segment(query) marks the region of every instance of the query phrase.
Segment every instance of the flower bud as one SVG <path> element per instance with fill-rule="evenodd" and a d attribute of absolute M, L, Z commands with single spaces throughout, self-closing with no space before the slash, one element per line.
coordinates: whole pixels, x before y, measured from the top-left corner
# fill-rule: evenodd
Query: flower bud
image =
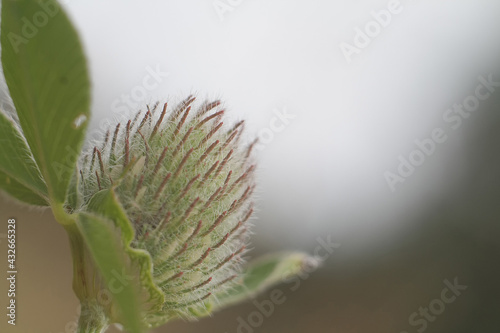
<path fill-rule="evenodd" d="M 82 198 L 81 207 L 72 207 L 75 211 L 85 210 L 85 206 L 94 195 L 101 190 L 113 188 L 135 230 L 132 248 L 145 250 L 151 255 L 153 266 L 152 279 L 164 294 L 165 301 L 160 310 L 146 314 L 146 320 L 153 327 L 173 317 L 192 318 L 194 313 L 207 310 L 205 306 L 214 300 L 216 294 L 229 288 L 236 283 L 248 235 L 249 219 L 253 213 L 252 196 L 255 187 L 253 178 L 254 166 L 251 161 L 252 144 L 243 148 L 240 139 L 244 125 L 242 121 L 230 127 L 224 126 L 222 119 L 225 111 L 220 109 L 220 101 L 202 103 L 198 108 L 193 107 L 194 97 L 190 96 L 174 108 L 158 105 L 138 113 L 133 119 L 120 123 L 106 133 L 103 140 L 85 154 L 80 164 L 79 192 Z"/>

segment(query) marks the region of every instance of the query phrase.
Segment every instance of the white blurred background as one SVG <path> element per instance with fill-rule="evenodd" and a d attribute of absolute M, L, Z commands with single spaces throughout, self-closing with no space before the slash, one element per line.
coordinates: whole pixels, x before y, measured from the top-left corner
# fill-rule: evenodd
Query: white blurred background
<path fill-rule="evenodd" d="M 391 1 L 236 1 L 67 1 L 67 7 L 82 35 L 89 59 L 93 84 L 93 128 L 97 128 L 100 120 L 113 117 L 118 106 L 126 106 L 121 96 L 134 94 L 131 100 L 141 108 L 146 103 L 168 98 L 178 99 L 194 92 L 202 98 L 222 98 L 234 119 L 246 119 L 250 138 L 269 126 L 275 110 L 285 110 L 296 117 L 260 151 L 260 211 L 256 239 L 277 248 L 307 246 L 320 234 L 331 234 L 353 252 L 395 240 L 398 234 L 410 230 L 410 216 L 451 191 L 466 164 L 463 158 L 461 132 L 445 129 L 450 138 L 404 183 L 398 184 L 393 194 L 383 176 L 386 171 L 396 172 L 399 154 L 408 156 L 415 147 L 414 140 L 428 138 L 434 128 L 444 126 L 442 116 L 447 109 L 473 92 L 480 76 L 487 76 L 499 69 L 500 2 L 494 0 L 426 1 L 399 0 L 398 12 L 371 42 L 348 62 L 340 47 L 343 42 L 354 45 L 355 28 L 365 29 L 365 25 L 374 20 L 372 12 L 388 11 Z M 142 99 L 135 87 L 142 86 L 148 67 L 170 73 Z"/>

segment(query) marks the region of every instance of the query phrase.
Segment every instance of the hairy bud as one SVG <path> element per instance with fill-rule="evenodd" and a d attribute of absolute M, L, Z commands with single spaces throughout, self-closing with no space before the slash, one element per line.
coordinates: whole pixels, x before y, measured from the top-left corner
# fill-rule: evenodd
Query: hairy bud
<path fill-rule="evenodd" d="M 113 188 L 135 230 L 135 236 L 131 247 L 145 250 L 150 254 L 153 264 L 152 279 L 165 295 L 165 302 L 157 312 L 146 314 L 150 325 L 155 326 L 163 322 L 162 318 L 179 316 L 189 318 L 208 304 L 206 300 L 236 283 L 248 235 L 248 221 L 253 211 L 251 198 L 254 190 L 253 167 L 251 160 L 252 145 L 241 147 L 240 138 L 244 126 L 243 121 L 227 128 L 222 121 L 224 110 L 220 110 L 220 102 L 204 103 L 196 108 L 192 107 L 195 98 L 190 96 L 177 106 L 157 105 L 137 114 L 133 119 L 118 124 L 107 132 L 102 141 L 84 155 L 80 162 L 78 191 L 81 196 L 80 204 L 71 208 L 75 211 L 84 210 L 87 203 L 100 190 Z"/>

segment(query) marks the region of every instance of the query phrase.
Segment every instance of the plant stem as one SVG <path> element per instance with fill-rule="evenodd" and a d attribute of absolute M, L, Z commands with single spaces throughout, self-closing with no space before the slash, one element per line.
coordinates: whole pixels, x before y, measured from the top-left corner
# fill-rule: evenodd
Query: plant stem
<path fill-rule="evenodd" d="M 81 312 L 80 317 L 78 323 L 77 333 L 104 333 L 108 326 L 108 321 L 104 313 L 99 305 L 94 302 L 90 301 L 81 304 Z"/>
<path fill-rule="evenodd" d="M 94 265 L 91 257 L 87 250 L 79 230 L 75 223 L 75 216 L 66 213 L 62 204 L 58 203 L 52 203 L 51 208 L 56 219 L 66 230 L 69 237 L 73 261 L 73 289 L 81 304 L 81 312 L 78 322 L 77 333 L 104 333 L 107 329 L 109 324 L 103 308 L 97 301 L 97 293 L 100 283 L 96 281 Z"/>
<path fill-rule="evenodd" d="M 99 277 L 96 276 L 96 270 L 90 254 L 85 245 L 82 237 L 76 225 L 74 224 L 66 224 L 64 226 L 68 234 L 70 242 L 73 261 L 73 289 L 81 304 L 81 311 L 78 323 L 77 333 L 101 333 L 105 332 L 108 325 L 108 320 L 105 313 L 105 304 L 99 304 L 98 299 L 99 291 L 104 288 Z"/>
<path fill-rule="evenodd" d="M 55 218 L 57 222 L 63 225 L 64 226 L 71 225 L 75 223 L 75 217 L 65 212 L 64 208 L 62 203 L 56 202 L 51 202 L 51 208 Z"/>

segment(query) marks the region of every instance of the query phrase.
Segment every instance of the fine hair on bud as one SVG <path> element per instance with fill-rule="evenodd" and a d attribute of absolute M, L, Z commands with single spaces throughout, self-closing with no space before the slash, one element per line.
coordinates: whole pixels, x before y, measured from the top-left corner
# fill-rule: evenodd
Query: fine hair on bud
<path fill-rule="evenodd" d="M 243 121 L 232 124 L 224 123 L 225 112 L 219 101 L 197 103 L 192 95 L 176 105 L 157 103 L 138 112 L 130 119 L 123 121 L 108 129 L 100 141 L 83 155 L 79 162 L 77 187 L 81 200 L 70 209 L 76 212 L 86 209 L 86 205 L 97 192 L 112 188 L 136 231 L 131 247 L 147 251 L 152 258 L 154 282 L 166 296 L 161 309 L 146 314 L 149 322 L 154 326 L 170 317 L 195 318 L 191 313 L 202 310 L 209 299 L 216 302 L 215 294 L 228 290 L 237 284 L 243 255 L 245 254 L 249 231 L 249 221 L 253 212 L 252 196 L 255 186 L 253 177 L 255 168 L 252 156 L 252 144 L 244 144 L 241 138 L 244 127 Z"/>

